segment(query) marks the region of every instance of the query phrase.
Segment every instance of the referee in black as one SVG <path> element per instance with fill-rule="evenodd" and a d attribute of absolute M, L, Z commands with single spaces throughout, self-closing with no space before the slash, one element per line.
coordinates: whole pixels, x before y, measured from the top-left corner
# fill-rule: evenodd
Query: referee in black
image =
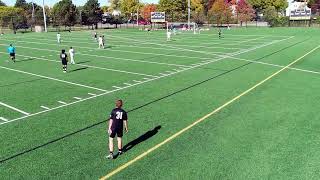
<path fill-rule="evenodd" d="M 108 127 L 109 141 L 109 150 L 110 154 L 105 158 L 112 159 L 114 158 L 113 150 L 114 152 L 114 139 L 117 135 L 118 148 L 119 152 L 117 153 L 120 155 L 123 153 L 122 146 L 123 126 L 124 127 L 127 134 L 128 130 L 128 124 L 127 120 L 128 120 L 126 111 L 122 109 L 123 103 L 123 101 L 122 100 L 118 100 L 114 103 L 116 104 L 116 108 L 111 111 Z"/>

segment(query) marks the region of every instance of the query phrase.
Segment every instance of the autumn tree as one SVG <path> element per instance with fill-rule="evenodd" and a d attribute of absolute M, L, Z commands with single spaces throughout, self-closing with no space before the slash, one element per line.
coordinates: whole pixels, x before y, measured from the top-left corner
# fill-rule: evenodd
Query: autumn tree
<path fill-rule="evenodd" d="M 142 10 L 142 15 L 143 19 L 147 21 L 151 21 L 151 12 L 155 12 L 157 10 L 157 6 L 154 4 L 145 4 Z"/>
<path fill-rule="evenodd" d="M 246 0 L 240 0 L 237 2 L 236 11 L 239 22 L 240 20 L 241 27 L 244 21 L 246 23 L 249 21 L 254 17 L 255 17 L 255 12 L 253 8 L 250 4 L 248 4 Z"/>
<path fill-rule="evenodd" d="M 232 15 L 232 11 L 229 3 L 225 2 L 225 0 L 216 0 L 212 6 L 208 13 L 211 18 L 216 22 L 217 26 L 222 25 L 222 23 L 228 23 L 231 21 Z"/>

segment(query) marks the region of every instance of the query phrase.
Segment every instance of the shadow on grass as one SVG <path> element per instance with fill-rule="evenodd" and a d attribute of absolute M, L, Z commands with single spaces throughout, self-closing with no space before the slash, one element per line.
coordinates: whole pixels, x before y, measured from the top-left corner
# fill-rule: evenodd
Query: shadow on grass
<path fill-rule="evenodd" d="M 90 61 L 82 61 L 80 62 L 75 63 L 78 64 L 84 64 L 88 62 L 92 62 Z"/>
<path fill-rule="evenodd" d="M 38 59 L 34 58 L 27 58 L 29 59 L 20 60 L 16 60 L 16 63 L 23 62 L 31 61 L 36 60 Z"/>
<path fill-rule="evenodd" d="M 84 68 L 79 68 L 69 71 L 70 73 L 73 72 L 84 70 L 88 69 L 88 67 L 82 67 Z"/>
<path fill-rule="evenodd" d="M 161 128 L 160 124 L 159 126 L 157 126 L 153 129 L 148 131 L 142 135 L 135 139 L 130 142 L 123 147 L 123 152 L 127 152 L 133 148 L 137 145 L 147 140 L 157 134 Z M 115 160 L 119 155 L 120 154 L 116 154 L 114 157 Z"/>

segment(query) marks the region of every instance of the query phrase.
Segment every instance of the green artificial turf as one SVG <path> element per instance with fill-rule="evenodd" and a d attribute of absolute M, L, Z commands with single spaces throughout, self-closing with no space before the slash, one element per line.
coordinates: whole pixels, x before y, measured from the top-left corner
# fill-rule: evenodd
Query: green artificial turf
<path fill-rule="evenodd" d="M 223 39 L 218 39 L 216 30 L 204 31 L 200 34 L 184 32 L 172 37 L 172 41 L 167 42 L 164 31 L 145 32 L 132 29 L 112 30 L 100 30 L 106 37 L 107 48 L 102 50 L 92 38 L 90 31 L 62 33 L 62 44 L 56 44 L 55 33 L 32 33 L 1 36 L 0 81 L 0 102 L 31 114 L 27 115 L 0 104 L 0 115 L 4 120 L 0 120 L 0 179 L 97 179 L 104 176 L 165 140 L 204 116 L 312 50 L 319 45 L 318 29 L 290 28 L 237 28 L 223 31 Z M 317 49 L 292 66 L 264 83 L 208 118 L 114 175 L 114 179 L 319 179 L 319 115 L 320 61 L 319 63 L 320 49 Z M 125 154 L 112 161 L 104 158 L 108 152 L 107 145 L 106 122 L 115 100 L 121 98 L 125 103 L 124 107 L 129 113 L 129 133 L 124 136 L 124 144 L 132 145 Z M 77 65 L 69 65 L 69 73 L 63 74 L 59 58 L 60 49 L 67 49 L 71 46 L 75 47 Z M 5 49 L 11 42 L 17 49 L 17 63 L 5 62 L 9 59 Z M 63 105 L 59 100 L 68 104 Z"/>

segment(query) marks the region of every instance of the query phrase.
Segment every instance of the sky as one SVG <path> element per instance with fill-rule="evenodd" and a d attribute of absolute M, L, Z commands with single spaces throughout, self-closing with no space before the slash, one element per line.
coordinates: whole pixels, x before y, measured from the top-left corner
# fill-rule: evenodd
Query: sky
<path fill-rule="evenodd" d="M 59 2 L 59 0 L 45 0 L 45 4 L 51 6 L 57 2 Z M 77 5 L 84 5 L 87 0 L 71 0 Z M 15 1 L 16 0 L 1 0 L 8 5 L 14 5 Z M 148 3 L 156 3 L 160 0 L 140 0 L 141 2 Z M 102 6 L 107 5 L 107 1 L 109 0 L 99 0 L 100 5 Z M 36 3 L 40 5 L 42 4 L 42 0 L 33 0 Z M 26 0 L 27 2 L 31 2 L 32 0 Z"/>

